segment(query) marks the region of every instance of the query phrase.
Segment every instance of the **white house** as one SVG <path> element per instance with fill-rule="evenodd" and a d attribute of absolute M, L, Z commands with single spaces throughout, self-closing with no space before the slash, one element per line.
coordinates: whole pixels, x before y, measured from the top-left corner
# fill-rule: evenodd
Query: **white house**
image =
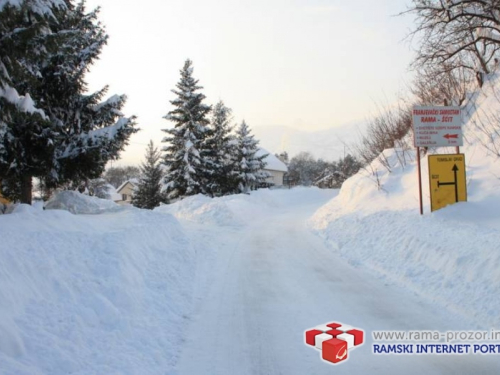
<path fill-rule="evenodd" d="M 264 171 L 268 172 L 271 175 L 265 181 L 278 187 L 283 185 L 283 180 L 284 174 L 288 172 L 287 166 L 273 154 L 264 149 L 260 148 L 256 153 L 256 156 L 262 156 L 268 153 L 268 156 L 263 160 L 267 163 Z"/>
<path fill-rule="evenodd" d="M 126 181 L 116 189 L 116 191 L 115 198 L 113 199 L 116 203 L 121 204 L 131 204 L 132 198 L 132 196 L 137 186 L 137 182 L 139 182 L 135 179 L 131 179 Z"/>

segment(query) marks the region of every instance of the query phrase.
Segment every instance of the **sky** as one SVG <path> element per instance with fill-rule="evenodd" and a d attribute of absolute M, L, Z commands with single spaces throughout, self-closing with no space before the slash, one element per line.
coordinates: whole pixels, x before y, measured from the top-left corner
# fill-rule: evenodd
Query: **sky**
<path fill-rule="evenodd" d="M 131 138 L 130 144 L 116 165 L 138 164 L 143 160 L 146 146 L 150 139 L 160 146 L 164 135 L 161 130 L 173 125 L 162 117 L 173 108 L 169 102 L 176 97 L 171 91 L 180 78 L 179 72 L 187 58 L 193 61 L 194 77 L 198 79 L 209 105 L 221 100 L 232 109 L 235 123 L 244 119 L 252 127 L 285 126 L 307 131 L 325 129 L 365 120 L 377 111 L 377 106 L 393 103 L 412 79 L 408 67 L 412 57 L 412 46 L 404 40 L 413 24 L 410 17 L 396 15 L 405 10 L 407 1 L 391 0 L 142 0 L 139 7 L 137 0 L 87 0 L 88 10 L 101 6 L 100 19 L 109 34 L 109 42 L 87 77 L 90 92 L 109 84 L 109 94 L 127 94 L 128 100 L 123 113 L 138 116 L 138 125 L 142 130 Z"/>

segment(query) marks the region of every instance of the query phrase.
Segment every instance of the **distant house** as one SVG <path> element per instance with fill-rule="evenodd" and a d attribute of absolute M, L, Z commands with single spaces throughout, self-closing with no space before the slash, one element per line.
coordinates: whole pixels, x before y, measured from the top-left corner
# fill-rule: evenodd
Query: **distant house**
<path fill-rule="evenodd" d="M 121 204 L 131 204 L 132 200 L 132 196 L 137 186 L 138 182 L 136 179 L 132 179 L 126 181 L 116 189 L 116 194 L 112 195 L 115 197 L 113 199 L 116 203 Z"/>
<path fill-rule="evenodd" d="M 264 171 L 268 172 L 271 176 L 266 179 L 266 182 L 276 187 L 283 186 L 283 178 L 285 174 L 288 170 L 287 166 L 273 154 L 264 149 L 261 148 L 256 152 L 256 156 L 262 156 L 268 153 L 268 156 L 263 160 L 267 163 Z"/>

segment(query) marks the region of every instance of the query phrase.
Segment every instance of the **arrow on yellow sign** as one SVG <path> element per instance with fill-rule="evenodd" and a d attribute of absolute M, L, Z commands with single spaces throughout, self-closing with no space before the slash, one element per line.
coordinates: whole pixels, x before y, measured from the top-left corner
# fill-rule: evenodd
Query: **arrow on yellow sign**
<path fill-rule="evenodd" d="M 455 202 L 457 202 L 459 201 L 458 192 L 457 173 L 459 169 L 458 168 L 456 164 L 455 164 L 452 169 L 454 173 L 454 182 L 440 182 L 438 179 L 438 187 L 442 186 L 443 185 L 454 185 L 455 187 Z"/>
<path fill-rule="evenodd" d="M 467 200 L 465 166 L 465 158 L 463 154 L 449 154 L 445 155 L 428 155 L 429 169 L 429 177 L 431 200 L 431 211 L 435 211 L 448 205 Z M 452 190 L 448 187 L 454 186 Z"/>

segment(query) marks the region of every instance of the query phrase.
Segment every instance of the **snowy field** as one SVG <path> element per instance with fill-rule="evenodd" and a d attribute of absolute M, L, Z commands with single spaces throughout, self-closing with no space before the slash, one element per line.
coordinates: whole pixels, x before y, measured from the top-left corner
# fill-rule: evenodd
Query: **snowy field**
<path fill-rule="evenodd" d="M 44 210 L 21 205 L 13 215 L 0 215 L 0 317 L 0 375 L 35 374 L 162 374 L 175 375 L 208 374 L 345 374 L 499 374 L 499 356 L 376 356 L 371 353 L 371 330 L 463 330 L 498 327 L 497 303 L 498 277 L 498 229 L 494 211 L 499 206 L 492 187 L 489 195 L 471 193 L 472 201 L 420 218 L 416 207 L 402 189 L 391 189 L 398 204 L 392 209 L 386 207 L 388 192 L 366 188 L 368 196 L 359 195 L 354 188 L 363 182 L 359 175 L 339 191 L 302 188 L 258 192 L 215 199 L 197 196 L 151 211 L 120 207 L 88 197 L 63 196 L 50 206 L 85 213 L 76 215 L 62 210 Z M 348 362 L 334 367 L 320 360 L 319 352 L 303 344 L 303 330 L 335 319 L 363 329 L 367 335 L 367 343 L 355 351 Z M 411 186 L 412 171 L 398 175 Z M 438 233 L 444 238 L 439 242 L 429 241 Z M 372 203 L 361 209 L 362 201 Z M 445 239 L 453 242 L 445 247 Z"/>

